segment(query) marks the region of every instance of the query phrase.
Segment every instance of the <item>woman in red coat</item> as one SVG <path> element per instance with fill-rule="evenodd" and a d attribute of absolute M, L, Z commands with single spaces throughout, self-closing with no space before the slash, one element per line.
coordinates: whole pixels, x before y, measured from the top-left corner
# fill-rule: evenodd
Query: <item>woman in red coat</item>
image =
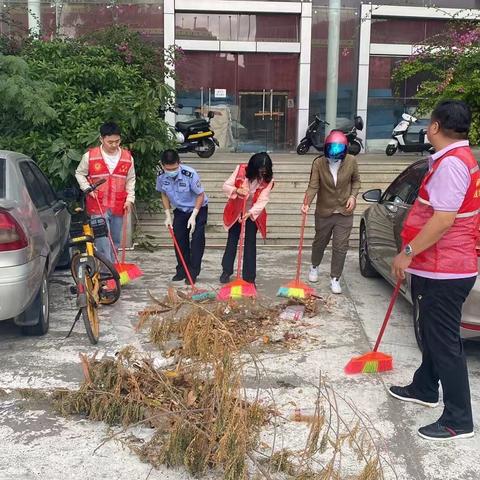
<path fill-rule="evenodd" d="M 267 213 L 265 208 L 269 200 L 269 195 L 274 183 L 272 161 L 268 153 L 262 152 L 253 155 L 247 164 L 240 164 L 226 181 L 223 186 L 223 190 L 228 198 L 224 211 L 224 226 L 228 233 L 228 239 L 222 262 L 223 271 L 220 278 L 220 283 L 228 283 L 233 272 L 237 248 L 240 235 L 243 205 L 246 196 L 247 200 L 245 214 L 245 238 L 243 268 L 242 278 L 246 281 L 255 284 L 256 274 L 256 239 L 257 229 L 265 240 L 267 232 Z"/>

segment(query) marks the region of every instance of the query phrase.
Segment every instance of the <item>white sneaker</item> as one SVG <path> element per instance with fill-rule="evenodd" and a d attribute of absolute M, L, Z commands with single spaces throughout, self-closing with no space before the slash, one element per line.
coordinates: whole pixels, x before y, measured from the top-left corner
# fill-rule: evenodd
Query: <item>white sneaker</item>
<path fill-rule="evenodd" d="M 331 280 L 331 289 L 332 293 L 336 294 L 340 294 L 342 293 L 342 289 L 338 278 L 332 277 Z"/>
<path fill-rule="evenodd" d="M 310 269 L 309 273 L 308 278 L 310 282 L 318 282 L 318 267 L 311 266 Z"/>

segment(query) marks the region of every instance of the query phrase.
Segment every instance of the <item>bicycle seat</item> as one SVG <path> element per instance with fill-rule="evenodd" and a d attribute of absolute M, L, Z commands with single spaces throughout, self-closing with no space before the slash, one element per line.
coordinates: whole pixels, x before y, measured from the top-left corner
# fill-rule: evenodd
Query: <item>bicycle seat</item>
<path fill-rule="evenodd" d="M 74 210 L 75 213 L 82 213 L 84 211 L 83 208 L 79 207 L 76 207 Z"/>

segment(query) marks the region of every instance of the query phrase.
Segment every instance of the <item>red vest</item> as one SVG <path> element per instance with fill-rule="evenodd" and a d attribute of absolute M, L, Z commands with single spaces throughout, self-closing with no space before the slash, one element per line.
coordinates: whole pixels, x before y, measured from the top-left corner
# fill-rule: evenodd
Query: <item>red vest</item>
<path fill-rule="evenodd" d="M 104 212 L 109 208 L 114 215 L 124 215 L 124 205 L 127 197 L 126 186 L 126 179 L 132 164 L 132 157 L 128 150 L 122 149 L 120 159 L 114 171 L 110 173 L 101 153 L 100 147 L 96 147 L 89 150 L 89 177 L 91 184 L 105 177 L 106 182 L 99 186 L 96 190 L 99 202 Z M 86 206 L 88 214 L 101 214 L 97 201 L 89 195 L 86 200 Z"/>
<path fill-rule="evenodd" d="M 242 214 L 243 202 L 243 198 L 237 196 L 236 198 L 229 198 L 225 207 L 223 216 L 224 226 L 228 229 L 232 227 L 238 220 Z M 267 213 L 264 208 L 255 221 L 258 229 L 264 239 L 266 239 L 267 233 Z M 241 163 L 235 181 L 235 187 L 238 188 L 242 187 L 246 178 L 246 171 L 247 165 Z M 261 193 L 269 184 L 262 180 L 260 183 L 253 196 L 253 204 L 257 201 Z"/>
<path fill-rule="evenodd" d="M 433 215 L 434 211 L 430 204 L 426 185 L 441 163 L 447 156 L 454 156 L 461 160 L 470 171 L 471 181 L 463 202 L 458 212 L 454 223 L 438 242 L 413 258 L 410 268 L 426 272 L 460 274 L 470 274 L 475 275 L 478 270 L 476 247 L 478 235 L 480 204 L 480 173 L 478 164 L 469 147 L 459 147 L 451 150 L 434 162 L 433 166 L 424 178 L 420 187 L 419 194 L 403 226 L 402 237 L 404 245 L 410 243 Z"/>

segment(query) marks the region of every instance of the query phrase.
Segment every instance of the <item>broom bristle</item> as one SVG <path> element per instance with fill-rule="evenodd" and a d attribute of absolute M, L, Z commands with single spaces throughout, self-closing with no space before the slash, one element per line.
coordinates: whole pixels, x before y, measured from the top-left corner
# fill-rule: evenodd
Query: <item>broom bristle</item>
<path fill-rule="evenodd" d="M 373 352 L 373 351 L 361 356 L 352 358 L 345 367 L 344 370 L 346 374 L 373 373 L 388 371 L 393 369 L 393 362 L 392 357 L 381 352 Z"/>
<path fill-rule="evenodd" d="M 243 297 L 255 297 L 257 293 L 256 290 L 255 285 L 247 282 L 241 279 L 233 281 L 221 288 L 217 296 L 217 300 L 224 301 L 231 299 L 239 300 Z"/>
<path fill-rule="evenodd" d="M 277 296 L 281 297 L 290 298 L 298 298 L 303 299 L 311 295 L 315 294 L 315 290 L 302 282 L 294 280 L 285 285 L 279 288 L 278 293 L 277 291 Z"/>
<path fill-rule="evenodd" d="M 191 299 L 194 301 L 202 301 L 216 298 L 216 296 L 215 292 L 203 291 L 196 291 L 196 292 L 192 294 Z"/>

